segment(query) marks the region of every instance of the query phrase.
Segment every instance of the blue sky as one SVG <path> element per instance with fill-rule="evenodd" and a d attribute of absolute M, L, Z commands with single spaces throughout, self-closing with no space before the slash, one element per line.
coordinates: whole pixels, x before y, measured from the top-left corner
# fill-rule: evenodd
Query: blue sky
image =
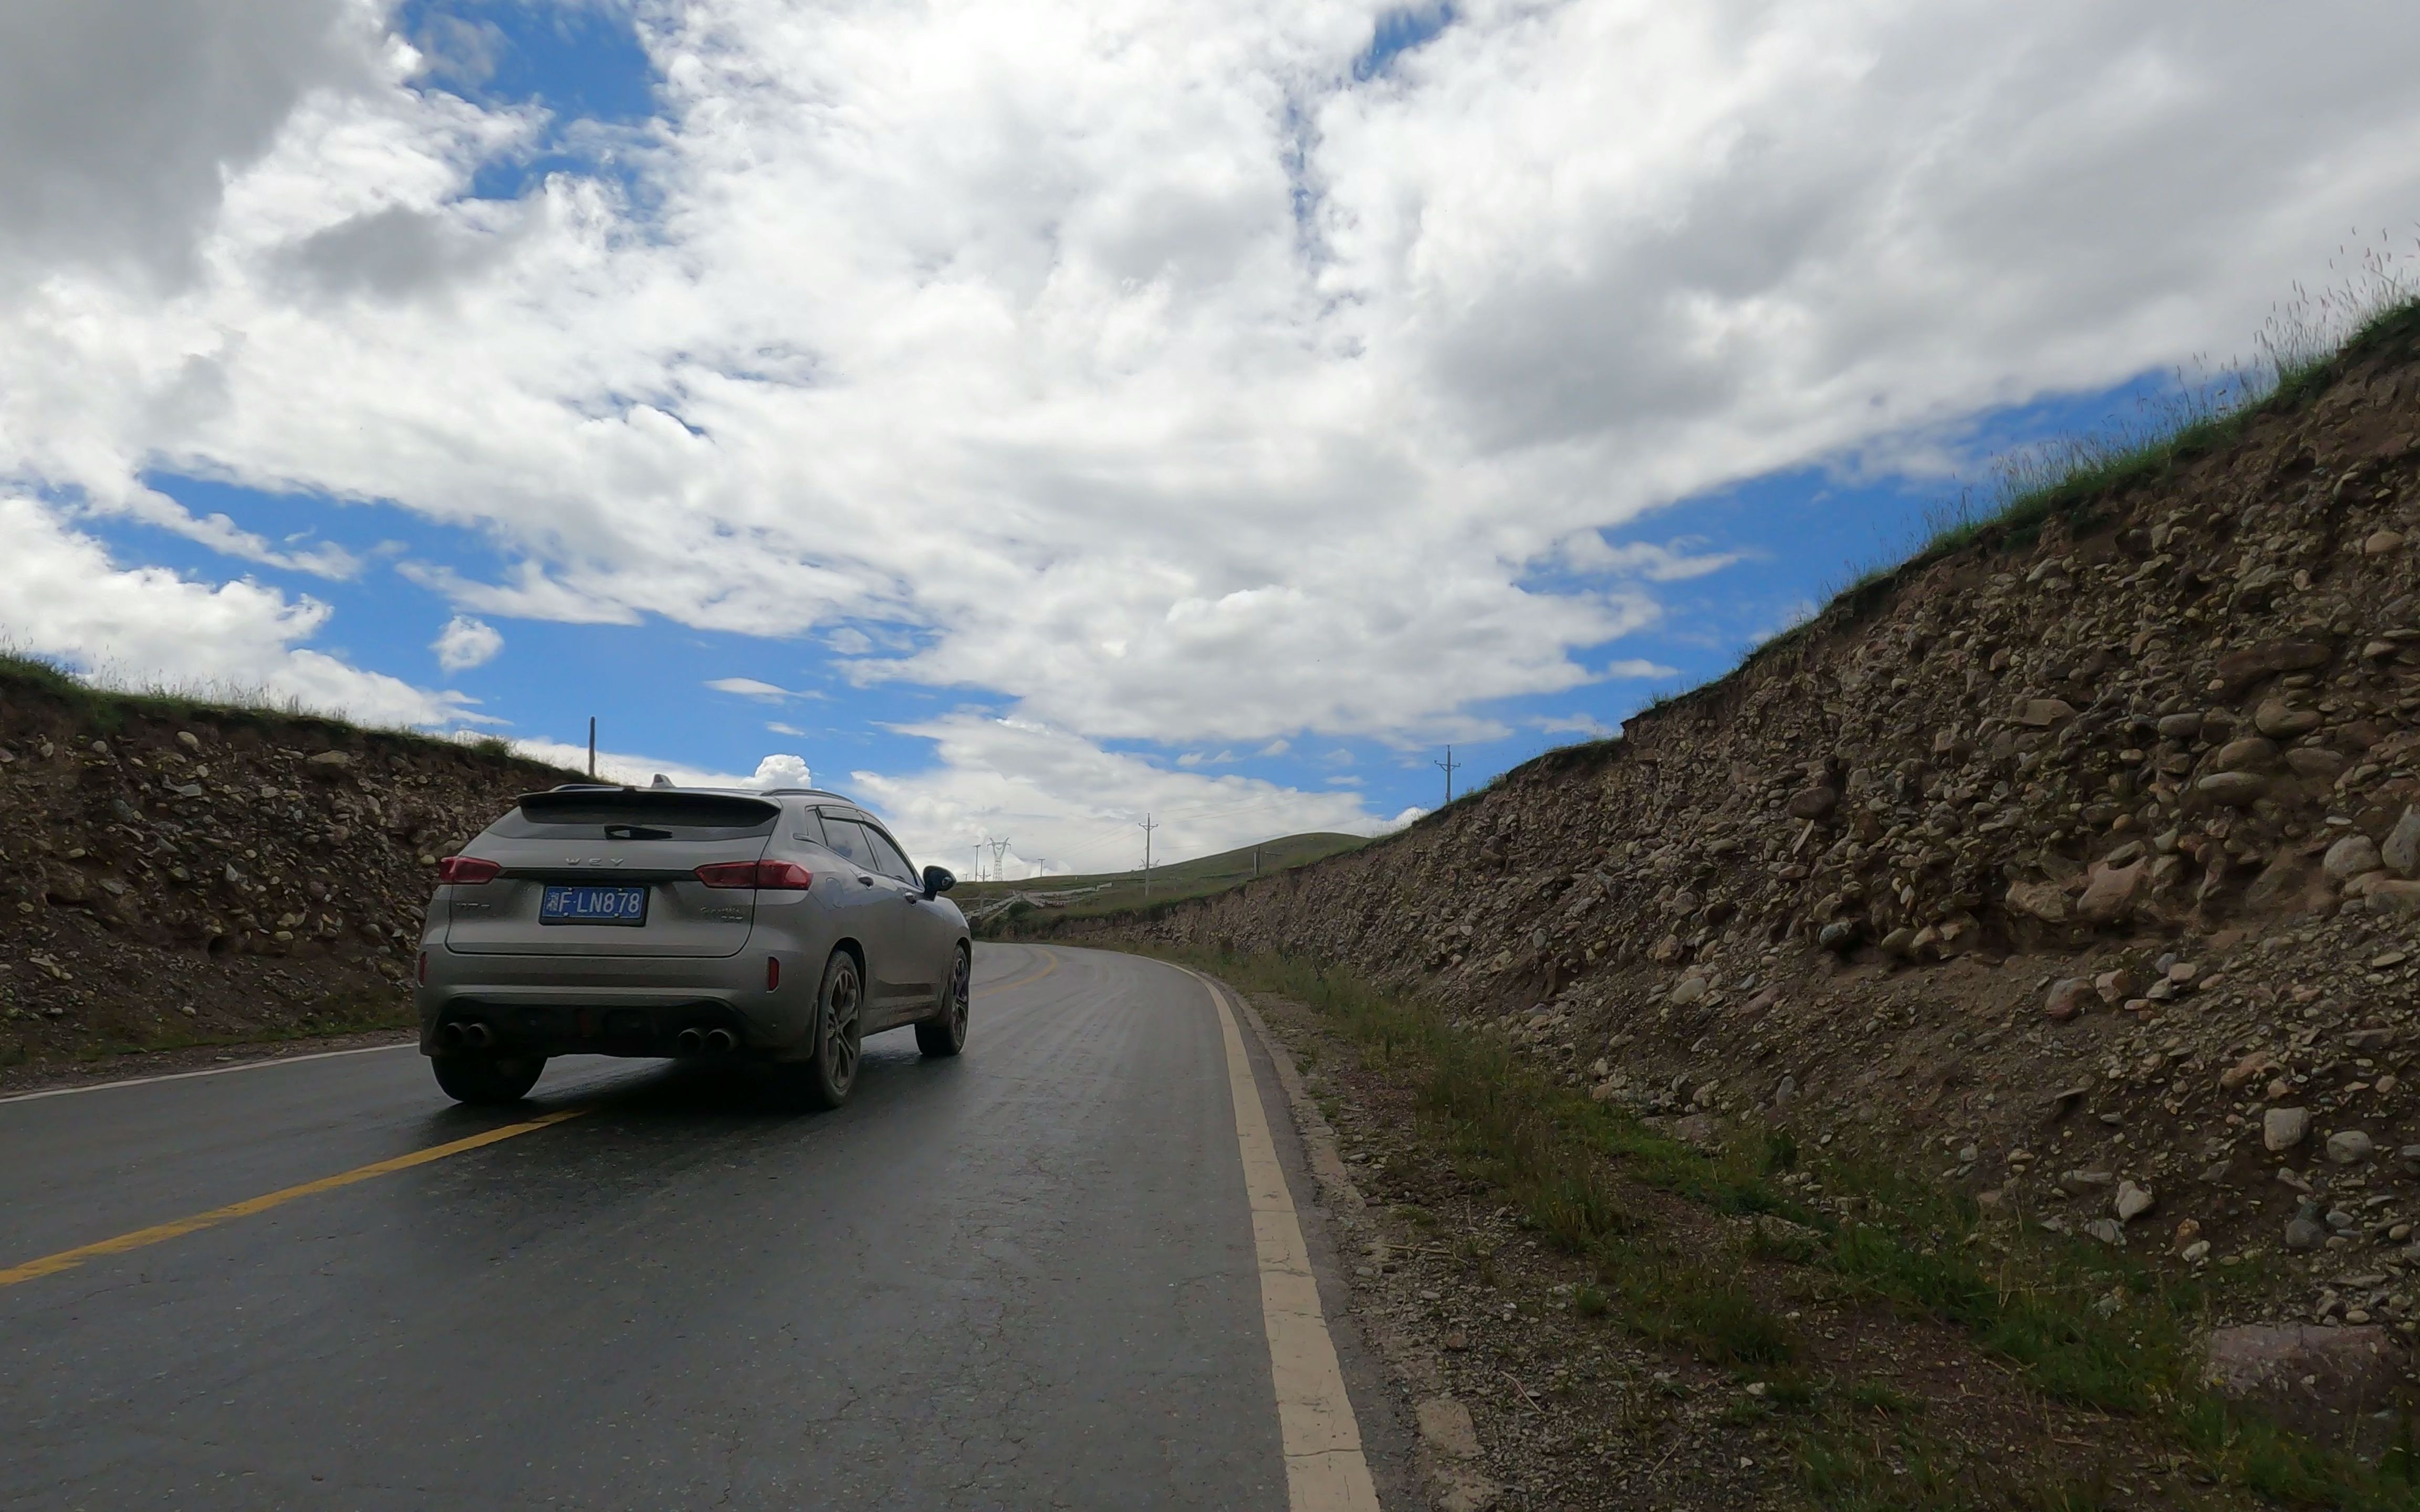
<path fill-rule="evenodd" d="M 2420 198 L 2420 89 L 2388 46 L 2328 48 L 2325 27 L 2242 6 L 2193 24 L 2080 5 L 1924 18 L 1877 5 L 1824 17 L 1748 0 L 1718 15 L 1612 0 L 1547 7 L 1353 2 L 1097 11 L 1059 2 L 800 10 L 767 0 L 411 0 L 378 11 L 323 0 L 270 0 L 237 14 L 194 12 L 212 39 L 163 75 L 111 53 L 145 45 L 72 8 L 38 23 L 94 37 L 0 36 L 0 55 L 81 59 L 91 76 L 15 79 L 51 102 L 1 132 L 0 338 L 0 631 L 15 645 L 119 680 L 251 686 L 372 719 L 497 733 L 561 756 L 596 717 L 620 769 L 745 776 L 783 753 L 889 809 L 915 846 L 955 862 L 1002 834 L 1024 868 L 1127 865 L 1151 813 L 1174 856 L 1308 827 L 1377 827 L 1437 801 L 1450 740 L 1466 787 L 1722 671 L 1866 567 L 1895 559 L 2007 448 L 2135 423 L 2181 364 L 2246 350 L 2281 295 L 2397 276 L 2406 225 Z"/>

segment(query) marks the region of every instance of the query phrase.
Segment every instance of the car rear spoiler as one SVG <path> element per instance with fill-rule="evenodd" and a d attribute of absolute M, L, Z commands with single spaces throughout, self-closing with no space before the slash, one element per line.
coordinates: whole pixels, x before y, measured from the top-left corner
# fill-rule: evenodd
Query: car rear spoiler
<path fill-rule="evenodd" d="M 534 822 L 557 824 L 648 823 L 702 827 L 751 827 L 777 818 L 781 806 L 763 799 L 734 795 L 656 789 L 590 787 L 525 794 L 517 802 L 521 812 Z"/>

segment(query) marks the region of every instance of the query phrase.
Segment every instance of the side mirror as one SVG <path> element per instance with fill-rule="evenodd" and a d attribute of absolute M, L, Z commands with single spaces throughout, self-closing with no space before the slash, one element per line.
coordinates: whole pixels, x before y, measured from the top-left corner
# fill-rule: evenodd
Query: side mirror
<path fill-rule="evenodd" d="M 950 871 L 938 865 L 929 865 L 922 872 L 925 896 L 928 900 L 954 887 L 956 878 Z"/>

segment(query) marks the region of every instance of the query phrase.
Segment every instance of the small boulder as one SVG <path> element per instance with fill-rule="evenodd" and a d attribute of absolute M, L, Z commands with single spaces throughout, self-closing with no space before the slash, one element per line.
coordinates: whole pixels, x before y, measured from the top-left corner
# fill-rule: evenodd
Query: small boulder
<path fill-rule="evenodd" d="M 2281 740 L 2299 735 L 2318 727 L 2322 721 L 2322 717 L 2315 711 L 2296 708 L 2281 701 L 2271 701 L 2261 704 L 2255 716 L 2255 726 L 2261 734 Z"/>
<path fill-rule="evenodd" d="M 1794 819 L 1819 822 L 1829 817 L 1838 806 L 1838 794 L 1829 786 L 1818 786 L 1802 790 L 1792 796 L 1786 806 L 1788 814 Z"/>
<path fill-rule="evenodd" d="M 2199 736 L 2203 729 L 2204 716 L 2197 712 L 2185 712 L 2167 715 L 2157 721 L 2157 733 L 2162 738 L 2183 741 L 2190 741 Z"/>
<path fill-rule="evenodd" d="M 2337 883 L 2349 882 L 2353 878 L 2380 869 L 2381 863 L 2379 849 L 2367 836 L 2355 834 L 2337 841 L 2325 853 L 2322 867 L 2328 876 Z"/>
<path fill-rule="evenodd" d="M 2316 1203 L 2305 1201 L 2295 1217 L 2286 1225 L 2284 1242 L 2288 1250 L 2300 1251 L 2317 1250 L 2326 1242 L 2327 1231 L 2318 1219 Z"/>
<path fill-rule="evenodd" d="M 2114 1211 L 2119 1223 L 2128 1223 L 2149 1211 L 2155 1206 L 2156 1198 L 2152 1192 L 2130 1180 L 2120 1182 L 2115 1198 Z"/>
<path fill-rule="evenodd" d="M 2332 657 L 2332 649 L 2324 643 L 2313 641 L 2280 641 L 2265 643 L 2224 655 L 2216 666 L 2217 679 L 2228 692 L 2239 690 L 2269 675 L 2324 667 Z"/>
<path fill-rule="evenodd" d="M 1471 1413 L 1464 1404 L 1450 1397 L 1440 1396 L 1419 1402 L 1416 1406 L 1416 1422 L 1420 1438 L 1435 1452 L 1453 1459 L 1477 1459 L 1482 1453 Z"/>
<path fill-rule="evenodd" d="M 1671 991 L 1668 1000 L 1675 1006 L 1685 1006 L 1702 999 L 1710 989 L 1710 982 L 1704 976 L 1691 975 L 1683 979 Z"/>
<path fill-rule="evenodd" d="M 2051 924 L 2065 924 L 2071 917 L 2071 905 L 2063 888 L 2054 881 L 2016 883 L 2009 887 L 2004 903 L 2009 911 Z"/>
<path fill-rule="evenodd" d="M 1860 928 L 1854 920 L 1837 920 L 1826 924 L 1818 932 L 1817 942 L 1820 948 L 1838 953 L 1845 953 L 1856 945 Z"/>
<path fill-rule="evenodd" d="M 2407 806 L 2381 847 L 2381 858 L 2385 866 L 2406 879 L 2420 873 L 2420 810 Z"/>
<path fill-rule="evenodd" d="M 2132 967 L 2120 967 L 2098 975 L 2093 981 L 2095 991 L 2104 1002 L 2116 1005 L 2142 995 L 2149 984 L 2141 971 Z"/>
<path fill-rule="evenodd" d="M 2280 749 L 2273 741 L 2256 735 L 2229 741 L 2220 748 L 2214 759 L 2214 768 L 2220 772 L 2245 772 L 2265 769 L 2274 764 Z"/>
<path fill-rule="evenodd" d="M 178 731 L 175 738 L 178 744 L 189 752 L 198 752 L 202 746 L 197 736 L 190 730 Z"/>
<path fill-rule="evenodd" d="M 2200 779 L 2195 785 L 2196 790 L 2220 804 L 2231 807 L 2248 806 L 2265 793 L 2268 785 L 2267 779 L 2256 773 L 2240 771 L 2222 771 Z"/>
<path fill-rule="evenodd" d="M 2115 867 L 2096 862 L 2089 871 L 2086 886 L 2075 907 L 2079 917 L 2093 923 L 2108 923 L 2123 919 L 2131 913 L 2147 882 L 2149 870 L 2146 862 L 2139 860 L 2131 865 Z"/>
<path fill-rule="evenodd" d="M 2046 697 L 2027 700 L 2018 714 L 2019 722 L 2030 728 L 2047 729 L 2074 717 L 2076 710 L 2063 699 Z"/>
<path fill-rule="evenodd" d="M 2222 1088 L 2233 1090 L 2274 1070 L 2277 1064 L 2273 1054 L 2266 1050 L 2255 1050 L 2221 1074 L 2220 1082 Z"/>
<path fill-rule="evenodd" d="M 2392 530 L 2382 529 L 2366 536 L 2362 543 L 2362 549 L 2365 554 L 2374 556 L 2389 554 L 2400 548 L 2404 544 L 2405 538 L 2402 533 Z"/>
<path fill-rule="evenodd" d="M 2262 1134 L 2264 1149 L 2273 1152 L 2291 1149 L 2302 1143 L 2309 1130 L 2310 1116 L 2307 1109 L 2301 1107 L 2271 1107 L 2262 1116 Z"/>
<path fill-rule="evenodd" d="M 2296 776 L 2323 782 L 2333 782 L 2342 775 L 2348 764 L 2345 757 L 2335 751 L 2316 748 L 2299 747 L 2286 752 L 2285 760 L 2288 766 Z"/>
<path fill-rule="evenodd" d="M 2370 911 L 2379 914 L 2404 914 L 2420 913 L 2420 882 L 2395 878 L 2377 879 L 2373 877 L 2364 893 Z"/>
<path fill-rule="evenodd" d="M 2204 1378 L 2207 1384 L 2228 1398 L 2256 1404 L 2286 1427 L 2336 1443 L 2384 1433 L 2394 1423 L 2381 1424 L 2374 1414 L 2397 1409 L 2404 1352 L 2382 1325 L 2371 1324 L 2328 1327 L 2306 1324 L 2244 1324 L 2213 1330 L 2207 1348 Z"/>
<path fill-rule="evenodd" d="M 2375 1143 L 2369 1134 L 2362 1130 L 2352 1129 L 2336 1132 L 2329 1135 L 2325 1145 L 2326 1156 L 2333 1164 L 2350 1165 L 2367 1160 L 2375 1151 Z"/>
<path fill-rule="evenodd" d="M 2082 978 L 2069 978 L 2053 983 L 2048 992 L 2043 1008 L 2044 1016 L 2055 1022 L 2066 1022 L 2075 1018 L 2084 1011 L 2086 999 L 2093 990 L 2091 982 Z"/>

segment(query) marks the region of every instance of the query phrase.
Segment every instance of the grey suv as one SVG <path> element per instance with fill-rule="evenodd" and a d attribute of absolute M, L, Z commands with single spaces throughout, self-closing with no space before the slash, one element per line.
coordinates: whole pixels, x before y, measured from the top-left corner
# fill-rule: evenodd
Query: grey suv
<path fill-rule="evenodd" d="M 939 866 L 917 872 L 880 822 L 841 795 L 815 790 L 747 791 L 584 785 L 525 795 L 462 851 L 442 861 L 419 954 L 415 996 L 423 1048 L 444 1092 L 467 1103 L 510 1103 L 527 1094 L 551 1055 L 580 1053 L 637 1057 L 753 1057 L 789 1066 L 813 1102 L 835 1108 L 850 1094 L 864 1036 L 910 1024 L 925 1056 L 956 1056 L 969 1031 L 970 942 L 963 914 L 943 896 L 955 879 Z"/>

